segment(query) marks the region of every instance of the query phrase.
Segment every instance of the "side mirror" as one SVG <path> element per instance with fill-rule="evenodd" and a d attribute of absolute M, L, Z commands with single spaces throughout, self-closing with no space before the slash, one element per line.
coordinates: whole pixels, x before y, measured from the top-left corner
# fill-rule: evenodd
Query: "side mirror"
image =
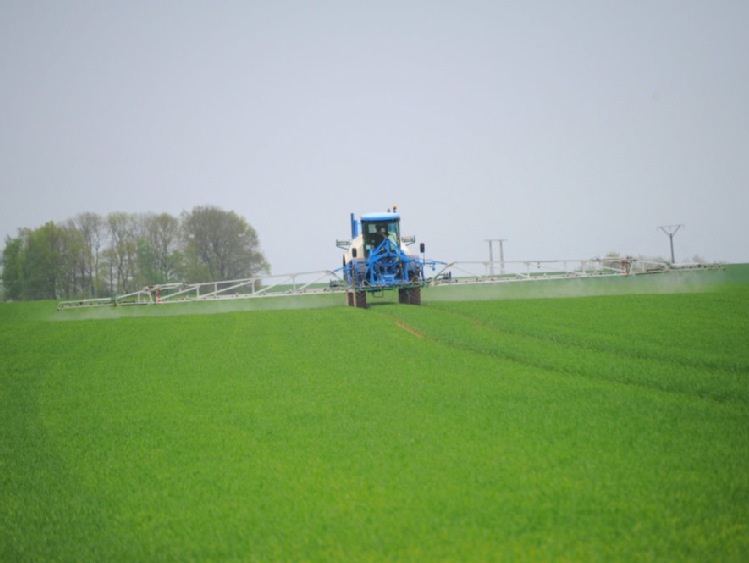
<path fill-rule="evenodd" d="M 351 254 L 353 259 L 357 258 L 357 250 L 356 248 L 352 248 L 351 250 Z"/>
<path fill-rule="evenodd" d="M 422 242 L 420 245 L 420 251 L 423 255 L 425 252 L 425 243 Z"/>

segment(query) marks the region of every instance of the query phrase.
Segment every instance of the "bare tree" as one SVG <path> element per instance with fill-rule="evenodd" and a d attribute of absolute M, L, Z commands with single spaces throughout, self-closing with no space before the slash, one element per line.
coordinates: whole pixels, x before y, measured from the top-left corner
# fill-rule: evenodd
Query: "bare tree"
<path fill-rule="evenodd" d="M 110 260 L 110 267 L 111 277 L 115 283 L 111 290 L 116 293 L 126 293 L 132 290 L 134 286 L 135 260 L 137 246 L 134 234 L 134 221 L 131 215 L 121 212 L 115 212 L 107 215 L 106 224 L 110 241 L 108 256 Z"/>
<path fill-rule="evenodd" d="M 83 247 L 80 257 L 79 267 L 83 283 L 83 294 L 92 297 L 97 297 L 101 290 L 99 278 L 99 265 L 103 234 L 104 221 L 100 215 L 92 212 L 84 212 L 71 219 L 70 224 L 76 228 L 81 235 Z"/>

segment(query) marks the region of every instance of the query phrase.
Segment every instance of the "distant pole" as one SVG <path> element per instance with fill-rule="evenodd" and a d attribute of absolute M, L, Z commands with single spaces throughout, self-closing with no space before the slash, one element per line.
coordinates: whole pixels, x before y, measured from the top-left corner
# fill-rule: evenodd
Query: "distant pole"
<path fill-rule="evenodd" d="M 675 225 L 671 225 L 659 226 L 658 228 L 666 234 L 669 238 L 670 243 L 671 261 L 671 265 L 675 264 L 675 256 L 674 252 L 673 239 L 675 235 L 684 225 L 682 224 Z"/>
<path fill-rule="evenodd" d="M 498 239 L 500 252 L 500 275 L 504 275 L 505 271 L 504 257 L 503 244 L 506 240 L 507 239 Z"/>
<path fill-rule="evenodd" d="M 489 247 L 489 259 L 490 275 L 493 276 L 494 274 L 493 247 L 493 243 L 494 239 L 485 239 L 487 243 L 488 241 Z"/>
<path fill-rule="evenodd" d="M 502 276 L 505 272 L 504 261 L 504 255 L 503 244 L 507 239 L 484 239 L 489 245 L 489 252 L 490 274 L 492 277 L 495 273 L 494 266 L 494 262 L 493 243 L 497 242 L 499 247 L 500 267 L 500 273 Z"/>

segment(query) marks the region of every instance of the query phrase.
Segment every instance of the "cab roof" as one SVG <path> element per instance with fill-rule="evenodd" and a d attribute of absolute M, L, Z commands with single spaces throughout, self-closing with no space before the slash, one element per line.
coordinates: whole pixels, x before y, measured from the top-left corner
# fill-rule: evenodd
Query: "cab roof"
<path fill-rule="evenodd" d="M 395 212 L 381 212 L 377 213 L 371 213 L 365 214 L 361 216 L 361 221 L 366 222 L 398 221 L 400 220 L 400 215 Z"/>

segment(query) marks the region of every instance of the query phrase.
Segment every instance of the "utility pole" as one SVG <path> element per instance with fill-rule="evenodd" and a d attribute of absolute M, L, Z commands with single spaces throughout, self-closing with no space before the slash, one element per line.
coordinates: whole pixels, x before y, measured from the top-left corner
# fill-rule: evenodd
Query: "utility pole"
<path fill-rule="evenodd" d="M 495 273 L 494 268 L 494 264 L 493 243 L 497 241 L 499 248 L 500 270 L 500 275 L 503 275 L 505 273 L 504 260 L 504 256 L 503 243 L 508 239 L 484 239 L 489 245 L 489 254 L 490 274 L 492 277 Z"/>
<path fill-rule="evenodd" d="M 504 275 L 505 271 L 504 254 L 503 247 L 503 243 L 504 243 L 506 239 L 498 239 L 499 246 L 500 252 L 500 275 Z"/>
<path fill-rule="evenodd" d="M 489 261 L 490 275 L 494 277 L 494 270 L 493 249 L 493 240 L 495 239 L 485 239 L 487 243 L 488 241 L 489 247 Z"/>
<path fill-rule="evenodd" d="M 675 225 L 671 225 L 659 226 L 658 228 L 666 234 L 669 238 L 670 243 L 671 261 L 671 265 L 675 264 L 675 256 L 674 252 L 673 239 L 675 235 L 684 225 L 682 224 Z"/>

